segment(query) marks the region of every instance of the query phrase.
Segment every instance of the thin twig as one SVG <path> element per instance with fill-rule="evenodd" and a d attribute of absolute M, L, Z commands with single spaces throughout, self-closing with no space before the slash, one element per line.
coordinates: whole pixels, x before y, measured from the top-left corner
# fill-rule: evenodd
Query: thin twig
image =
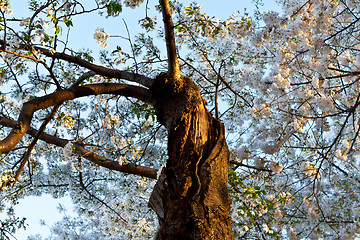
<path fill-rule="evenodd" d="M 220 65 L 217 76 L 216 88 L 215 93 L 215 117 L 218 121 L 219 118 L 218 113 L 218 91 L 219 93 L 218 89 L 220 81 L 221 73 L 221 69 L 224 63 L 224 60 L 222 60 L 220 64 Z"/>

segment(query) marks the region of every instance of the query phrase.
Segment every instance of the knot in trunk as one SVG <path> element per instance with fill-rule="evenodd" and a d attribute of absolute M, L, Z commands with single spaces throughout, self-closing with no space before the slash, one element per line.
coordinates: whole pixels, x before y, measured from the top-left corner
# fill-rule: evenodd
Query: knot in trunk
<path fill-rule="evenodd" d="M 200 94 L 199 86 L 194 83 L 189 77 L 182 76 L 179 78 L 169 78 L 166 73 L 162 73 L 157 76 L 153 85 L 150 90 L 152 91 L 153 95 L 156 99 L 155 109 L 157 113 L 158 121 L 162 124 L 169 130 L 175 121 L 181 118 L 182 114 L 186 111 L 193 108 L 202 103 L 202 98 Z"/>

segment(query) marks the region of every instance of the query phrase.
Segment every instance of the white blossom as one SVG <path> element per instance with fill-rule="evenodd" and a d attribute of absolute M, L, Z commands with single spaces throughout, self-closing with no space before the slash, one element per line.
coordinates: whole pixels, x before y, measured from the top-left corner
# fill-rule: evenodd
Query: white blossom
<path fill-rule="evenodd" d="M 276 208 L 274 215 L 275 219 L 278 221 L 280 221 L 282 218 L 283 217 L 282 212 L 280 209 L 281 208 Z"/>
<path fill-rule="evenodd" d="M 126 161 L 126 157 L 122 155 L 120 155 L 118 159 L 118 163 L 121 165 L 124 165 L 122 164 Z"/>
<path fill-rule="evenodd" d="M 299 240 L 299 237 L 298 239 L 296 232 L 292 229 L 294 228 L 290 227 L 289 228 L 287 231 L 287 235 L 290 240 Z"/>
<path fill-rule="evenodd" d="M 263 226 L 262 226 L 265 233 L 271 233 L 269 234 L 273 233 L 273 229 L 272 231 L 267 224 L 263 224 Z"/>
<path fill-rule="evenodd" d="M 105 48 L 109 46 L 106 44 L 106 40 L 111 36 L 107 33 L 105 33 L 103 28 L 97 28 L 95 32 L 94 37 L 101 46 Z"/>
<path fill-rule="evenodd" d="M 302 170 L 304 174 L 309 175 L 313 177 L 317 176 L 316 175 L 316 174 L 320 174 L 320 170 L 319 172 L 318 170 L 311 162 L 307 161 L 306 161 L 304 162 L 303 162 L 301 166 L 301 170 Z"/>
<path fill-rule="evenodd" d="M 20 22 L 20 26 L 28 26 L 30 23 L 30 18 L 26 18 L 24 19 Z"/>
<path fill-rule="evenodd" d="M 319 216 L 315 208 L 310 208 L 308 209 L 309 213 L 309 217 L 313 220 L 314 220 L 314 221 L 318 219 Z"/>
<path fill-rule="evenodd" d="M 9 6 L 8 5 L 4 5 L 1 1 L 0 4 L 0 11 L 10 15 L 14 13 L 13 12 Z"/>
<path fill-rule="evenodd" d="M 120 125 L 120 120 L 119 116 L 111 115 L 112 116 L 106 115 L 104 119 L 104 127 L 109 128 L 115 127 Z"/>
<path fill-rule="evenodd" d="M 276 163 L 272 161 L 269 166 L 270 170 L 277 174 L 281 172 L 283 170 L 283 166 L 282 166 L 278 163 Z"/>
<path fill-rule="evenodd" d="M 124 2 L 125 6 L 132 8 L 134 8 L 140 6 L 143 2 L 143 0 L 125 0 Z"/>
<path fill-rule="evenodd" d="M 261 149 L 264 153 L 268 154 L 272 154 L 276 153 L 280 151 L 280 148 L 279 143 L 278 143 L 275 141 L 268 141 L 261 144 Z"/>
<path fill-rule="evenodd" d="M 137 184 L 142 187 L 146 187 L 147 185 L 147 183 L 143 177 L 142 179 L 138 180 L 137 179 Z"/>
<path fill-rule="evenodd" d="M 49 16 L 53 15 L 53 9 L 51 5 L 47 7 L 46 10 L 46 14 Z"/>
<path fill-rule="evenodd" d="M 348 157 L 346 151 L 339 149 L 335 152 L 335 156 L 342 161 L 347 161 Z"/>
<path fill-rule="evenodd" d="M 126 146 L 127 145 L 125 140 L 117 138 L 118 137 L 112 136 L 111 135 L 110 140 L 111 144 L 115 147 L 119 149 L 124 149 Z"/>
<path fill-rule="evenodd" d="M 74 151 L 75 147 L 71 141 L 68 141 L 66 145 L 63 147 L 62 152 L 64 157 L 63 160 L 64 162 L 68 162 L 70 158 L 71 159 L 74 155 Z"/>
<path fill-rule="evenodd" d="M 244 159 L 248 159 L 250 156 L 250 152 L 246 146 L 243 146 L 239 149 L 239 153 L 238 157 L 242 160 Z"/>

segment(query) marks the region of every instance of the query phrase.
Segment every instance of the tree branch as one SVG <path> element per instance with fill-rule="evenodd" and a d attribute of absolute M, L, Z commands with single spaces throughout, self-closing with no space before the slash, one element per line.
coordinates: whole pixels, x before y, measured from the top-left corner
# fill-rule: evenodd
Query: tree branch
<path fill-rule="evenodd" d="M 166 44 L 168 59 L 168 77 L 177 79 L 180 78 L 180 70 L 177 55 L 175 40 L 174 30 L 174 26 L 172 20 L 172 16 L 169 0 L 159 0 L 160 3 L 162 11 L 163 19 L 165 30 L 165 36 Z"/>
<path fill-rule="evenodd" d="M 47 125 L 53 118 L 55 114 L 61 105 L 61 103 L 54 105 L 53 109 L 48 116 L 47 116 L 34 137 L 26 152 L 22 157 L 20 161 L 21 161 L 21 163 L 15 174 L 13 185 L 16 183 L 25 165 L 30 157 L 31 153 L 39 138 L 39 137 L 43 132 Z M 78 86 L 79 84 L 87 78 L 96 74 L 90 70 L 89 72 L 85 73 L 76 80 L 71 86 L 72 87 Z"/>
<path fill-rule="evenodd" d="M 106 168 L 117 171 L 125 173 L 132 174 L 144 177 L 155 179 L 157 178 L 157 170 L 152 168 L 136 165 L 131 164 L 123 165 L 119 164 L 119 162 L 110 160 L 100 156 L 93 152 L 86 149 L 79 143 L 73 142 L 74 147 L 76 152 L 86 159 L 94 163 Z M 50 144 L 53 144 L 60 147 L 64 147 L 69 141 L 55 136 L 43 133 L 38 138 Z M 8 127 L 15 128 L 18 124 L 17 122 L 8 118 L 2 117 L 0 115 L 0 125 Z M 33 128 L 28 128 L 27 134 L 35 137 L 39 131 Z"/>
<path fill-rule="evenodd" d="M 231 160 L 230 159 L 230 164 L 233 164 L 239 166 L 248 168 L 253 169 L 260 171 L 262 171 L 273 172 L 269 169 L 265 168 L 260 168 L 255 166 L 247 165 L 237 161 Z"/>
<path fill-rule="evenodd" d="M 98 65 L 91 63 L 78 57 L 69 55 L 63 52 L 62 53 L 58 52 L 53 52 L 45 48 L 41 47 L 33 46 L 36 51 L 48 57 L 64 60 L 68 62 L 76 64 L 80 66 L 88 69 L 96 73 L 105 77 L 111 78 L 122 79 L 138 83 L 146 87 L 151 87 L 153 83 L 153 79 L 142 75 L 133 73 L 126 71 L 122 71 L 115 69 L 113 69 Z M 12 52 L 7 50 L 3 52 L 26 58 L 30 58 L 23 54 L 18 54 L 20 53 Z M 6 43 L 2 40 L 0 40 L 0 46 Z M 31 59 L 35 61 L 40 61 L 37 59 L 31 58 Z M 26 46 L 21 46 L 24 48 Z"/>
<path fill-rule="evenodd" d="M 218 121 L 219 120 L 218 111 L 218 91 L 219 93 L 218 89 L 220 84 L 221 70 L 222 67 L 224 63 L 224 60 L 222 60 L 220 64 L 220 65 L 217 76 L 217 80 L 215 94 L 215 99 L 214 103 L 215 107 L 215 117 Z"/>
<path fill-rule="evenodd" d="M 50 113 L 41 125 L 34 138 L 28 147 L 27 151 L 24 154 L 21 158 L 20 160 L 21 162 L 19 167 L 16 172 L 13 183 L 13 185 L 16 183 L 21 173 L 29 159 L 32 151 L 36 144 L 38 139 L 39 139 L 39 135 L 43 132 L 47 124 L 50 122 L 61 105 L 62 104 L 59 104 L 55 105 Z"/>
<path fill-rule="evenodd" d="M 16 146 L 29 129 L 30 127 L 31 120 L 35 111 L 53 106 L 72 99 L 86 96 L 102 94 L 112 94 L 133 97 L 143 101 L 151 105 L 155 105 L 155 101 L 150 91 L 150 90 L 141 87 L 124 84 L 108 83 L 99 83 L 101 84 L 96 84 L 80 86 L 75 86 L 65 90 L 59 90 L 53 93 L 24 103 L 17 122 L 16 126 L 6 138 L 0 141 L 0 153 L 8 153 Z"/>
<path fill-rule="evenodd" d="M 52 53 L 50 50 L 38 47 L 35 47 L 36 50 L 49 57 L 52 57 L 57 59 L 61 59 L 69 62 L 74 63 L 93 71 L 97 74 L 110 78 L 122 79 L 134 82 L 136 82 L 146 87 L 151 87 L 153 83 L 154 79 L 146 77 L 142 75 L 133 73 L 126 71 L 122 71 L 115 69 L 108 68 L 91 63 L 80 58 L 63 53 L 59 53 L 59 52 Z"/>

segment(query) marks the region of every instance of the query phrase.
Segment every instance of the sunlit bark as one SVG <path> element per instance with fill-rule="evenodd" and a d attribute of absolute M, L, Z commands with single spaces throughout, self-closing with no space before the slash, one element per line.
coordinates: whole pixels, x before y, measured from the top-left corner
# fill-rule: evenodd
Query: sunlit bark
<path fill-rule="evenodd" d="M 183 89 L 176 93 L 171 93 L 163 97 L 163 104 L 169 107 L 164 110 L 160 100 L 157 106 L 159 117 L 163 122 L 167 123 L 169 135 L 167 164 L 152 194 L 149 204 L 156 212 L 159 218 L 160 228 L 158 234 L 158 239 L 232 239 L 233 235 L 229 216 L 230 204 L 228 193 L 228 176 L 229 154 L 225 139 L 223 124 L 214 119 L 207 110 L 205 101 L 200 96 L 198 89 L 188 78 L 183 78 Z M 178 119 L 167 119 L 177 115 Z M 178 112 L 182 112 L 180 117 Z"/>

